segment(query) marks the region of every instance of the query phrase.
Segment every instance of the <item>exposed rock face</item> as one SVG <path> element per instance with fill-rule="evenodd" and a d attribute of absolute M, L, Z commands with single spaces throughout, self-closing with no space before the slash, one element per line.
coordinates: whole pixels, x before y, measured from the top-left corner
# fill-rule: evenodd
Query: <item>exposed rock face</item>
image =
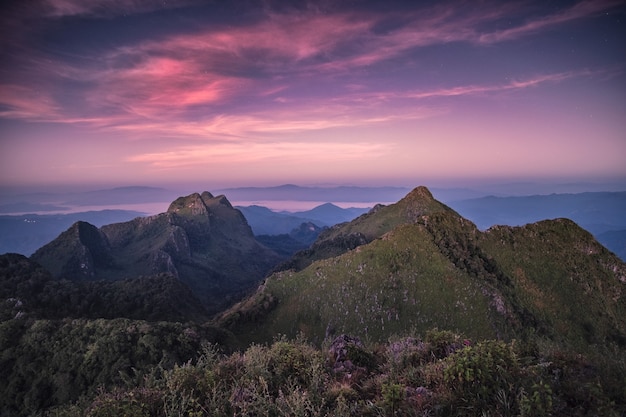
<path fill-rule="evenodd" d="M 217 311 L 235 300 L 258 283 L 279 259 L 277 254 L 257 242 L 244 216 L 223 196 L 214 197 L 208 192 L 181 197 L 172 202 L 166 213 L 105 226 L 99 229 L 87 223 L 78 222 L 52 242 L 37 251 L 32 258 L 50 270 L 55 277 L 77 280 L 111 279 L 116 280 L 164 272 L 172 274 L 190 287 L 193 292 L 211 312 Z"/>
<path fill-rule="evenodd" d="M 201 216 L 203 217 L 208 215 L 208 210 L 203 198 L 203 197 L 209 200 L 214 198 L 209 192 L 205 192 L 201 195 L 196 193 L 186 197 L 181 197 L 172 202 L 167 211 L 169 213 L 175 213 L 184 216 Z"/>
<path fill-rule="evenodd" d="M 114 261 L 111 255 L 111 248 L 105 235 L 96 227 L 88 223 L 79 221 L 73 224 L 70 228 L 51 243 L 40 249 L 33 254 L 32 259 L 45 266 L 55 276 L 71 276 L 77 280 L 90 280 L 97 279 L 96 268 L 114 268 Z"/>

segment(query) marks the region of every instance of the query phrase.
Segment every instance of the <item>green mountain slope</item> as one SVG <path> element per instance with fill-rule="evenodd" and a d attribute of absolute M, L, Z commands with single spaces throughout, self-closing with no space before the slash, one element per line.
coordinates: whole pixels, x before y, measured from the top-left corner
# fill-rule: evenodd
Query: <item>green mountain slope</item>
<path fill-rule="evenodd" d="M 626 348 L 626 264 L 596 241 L 592 235 L 565 218 L 552 221 L 544 221 L 520 227 L 494 227 L 480 235 L 480 246 L 488 253 L 511 280 L 521 303 L 538 318 L 543 330 L 553 339 L 577 345 L 617 345 L 622 349 Z"/>
<path fill-rule="evenodd" d="M 78 222 L 56 239 L 38 250 L 31 258 L 51 271 L 55 277 L 73 280 L 119 280 L 160 273 L 167 273 L 176 277 L 186 284 L 211 313 L 218 311 L 256 285 L 265 274 L 279 259 L 277 254 L 256 241 L 249 226 L 241 213 L 232 207 L 224 196 L 213 197 L 209 192 L 179 198 L 172 203 L 166 213 L 105 226 L 99 229 L 84 222 Z"/>
<path fill-rule="evenodd" d="M 324 259 L 339 255 L 382 236 L 399 225 L 413 223 L 420 216 L 440 212 L 456 213 L 448 207 L 434 199 L 427 187 L 417 187 L 397 203 L 389 206 L 378 205 L 368 212 L 349 222 L 338 224 L 322 232 L 314 244 L 308 249 L 295 254 L 292 259 L 279 266 L 277 270 L 287 270 L 292 269 L 301 270 L 316 260 Z"/>
<path fill-rule="evenodd" d="M 425 188 L 418 188 L 396 204 L 380 208 L 349 223 L 331 229 L 310 250 L 309 259 L 318 259 L 301 269 L 284 270 L 271 275 L 255 294 L 220 316 L 217 321 L 232 330 L 244 344 L 254 341 L 268 341 L 268 335 L 281 333 L 293 336 L 301 332 L 316 342 L 333 333 L 347 333 L 379 341 L 410 328 L 420 332 L 436 327 L 454 330 L 473 338 L 523 338 L 536 333 L 550 341 L 575 348 L 599 345 L 624 349 L 626 301 L 622 295 L 626 286 L 626 267 L 623 262 L 596 242 L 590 234 L 568 220 L 547 221 L 521 228 L 502 227 L 480 232 L 475 225 L 435 200 Z M 342 254 L 315 253 L 322 244 L 350 234 L 363 236 L 363 243 L 353 248 L 335 249 Z"/>

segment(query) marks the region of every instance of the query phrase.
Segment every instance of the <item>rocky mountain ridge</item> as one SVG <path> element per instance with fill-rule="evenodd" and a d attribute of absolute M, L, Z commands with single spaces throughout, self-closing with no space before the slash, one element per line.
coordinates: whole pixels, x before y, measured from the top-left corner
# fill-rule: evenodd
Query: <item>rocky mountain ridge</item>
<path fill-rule="evenodd" d="M 214 196 L 206 191 L 179 198 L 172 202 L 167 212 L 153 216 L 137 218 L 127 222 L 110 224 L 99 228 L 84 222 L 77 222 L 57 238 L 34 253 L 31 258 L 49 270 L 54 277 L 75 280 L 116 280 L 160 273 L 169 273 L 184 282 L 211 313 L 218 311 L 230 302 L 255 286 L 280 258 L 276 253 L 260 244 L 254 237 L 250 228 L 242 214 L 232 206 L 225 196 Z"/>
<path fill-rule="evenodd" d="M 352 414 L 375 415 L 419 412 L 446 415 L 464 408 L 468 415 L 622 415 L 626 402 L 620 383 L 626 374 L 626 265 L 575 223 L 564 218 L 515 227 L 497 226 L 484 231 L 433 197 L 426 187 L 418 187 L 394 205 L 378 206 L 354 220 L 323 231 L 314 244 L 260 282 L 264 268 L 275 266 L 278 257 L 256 241 L 245 219 L 224 197 L 201 193 L 175 199 L 166 213 L 100 227 L 78 222 L 30 258 L 14 254 L 0 255 L 0 367 L 6 376 L 0 383 L 0 415 L 163 415 L 180 405 L 181 414 L 232 415 L 256 405 L 257 414 L 268 414 L 269 407 L 299 404 L 309 408 L 312 398 L 331 415 Z M 329 353 L 314 350 L 332 341 Z M 217 352 L 218 347 L 233 354 L 226 357 Z M 246 290 L 251 295 L 234 304 Z"/>
<path fill-rule="evenodd" d="M 520 227 L 499 226 L 482 232 L 471 222 L 433 198 L 425 187 L 418 187 L 396 204 L 376 207 L 366 214 L 348 223 L 335 226 L 322 233 L 310 248 L 297 254 L 277 272 L 268 277 L 256 293 L 221 315 L 216 322 L 243 338 L 243 344 L 266 341 L 269 334 L 295 335 L 302 331 L 310 339 L 320 341 L 333 332 L 347 333 L 376 340 L 383 340 L 408 328 L 423 331 L 435 327 L 450 329 L 478 338 L 520 338 L 533 331 L 550 340 L 585 349 L 598 344 L 618 349 L 626 347 L 626 265 L 575 223 L 566 219 L 549 220 Z"/>

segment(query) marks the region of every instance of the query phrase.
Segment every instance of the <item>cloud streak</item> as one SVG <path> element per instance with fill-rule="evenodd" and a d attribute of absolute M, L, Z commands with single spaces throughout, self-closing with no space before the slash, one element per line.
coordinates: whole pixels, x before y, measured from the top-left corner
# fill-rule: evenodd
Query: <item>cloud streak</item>
<path fill-rule="evenodd" d="M 385 146 L 377 143 L 352 143 L 318 142 L 314 144 L 303 142 L 274 142 L 268 143 L 246 142 L 238 142 L 236 143 L 212 143 L 190 146 L 182 146 L 172 150 L 134 155 L 126 159 L 130 162 L 137 163 L 144 163 L 159 169 L 175 169 L 184 167 L 207 166 L 214 164 L 246 164 L 263 162 L 269 160 L 278 163 L 283 163 L 290 160 L 306 160 L 308 164 L 324 164 L 354 160 L 360 161 L 379 158 L 384 151 Z"/>

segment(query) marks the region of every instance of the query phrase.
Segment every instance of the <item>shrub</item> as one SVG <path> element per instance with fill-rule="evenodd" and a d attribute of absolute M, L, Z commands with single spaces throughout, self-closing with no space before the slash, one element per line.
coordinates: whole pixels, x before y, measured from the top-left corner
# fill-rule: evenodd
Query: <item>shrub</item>
<path fill-rule="evenodd" d="M 162 392 L 155 390 L 138 388 L 127 391 L 118 390 L 108 393 L 102 391 L 101 390 L 84 414 L 88 417 L 116 417 L 118 416 L 149 417 L 157 414 L 158 410 L 162 408 L 163 403 L 161 397 Z"/>
<path fill-rule="evenodd" d="M 389 382 L 383 384 L 381 388 L 381 392 L 384 405 L 390 410 L 392 416 L 396 416 L 396 411 L 403 400 L 405 396 L 405 390 L 403 386 L 399 384 Z"/>
<path fill-rule="evenodd" d="M 552 390 L 549 384 L 541 381 L 532 385 L 531 390 L 527 393 L 523 388 L 520 397 L 520 416 L 523 417 L 529 416 L 536 417 L 551 416 L 553 407 L 552 398 Z"/>
<path fill-rule="evenodd" d="M 434 329 L 426 332 L 425 340 L 430 346 L 432 356 L 436 358 L 443 358 L 451 354 L 460 349 L 464 346 L 463 342 L 460 336 L 450 331 Z"/>
<path fill-rule="evenodd" d="M 472 346 L 467 346 L 445 359 L 444 380 L 448 385 L 455 397 L 456 404 L 478 409 L 494 409 L 503 415 L 509 415 L 515 406 L 520 372 L 516 356 L 511 346 L 499 341 L 488 340 Z"/>

